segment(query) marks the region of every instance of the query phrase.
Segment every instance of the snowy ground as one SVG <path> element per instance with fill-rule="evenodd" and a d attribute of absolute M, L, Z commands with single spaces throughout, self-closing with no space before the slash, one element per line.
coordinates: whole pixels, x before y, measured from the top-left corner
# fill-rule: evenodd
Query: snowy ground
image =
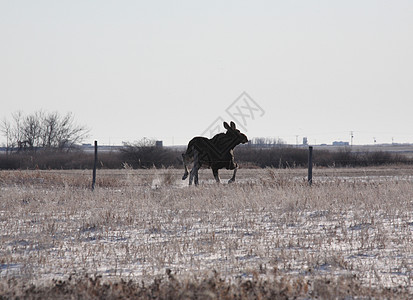
<path fill-rule="evenodd" d="M 18 278 L 37 283 L 86 273 L 101 275 L 109 279 L 119 278 L 148 281 L 164 273 L 169 267 L 176 276 L 201 276 L 209 272 L 217 272 L 227 279 L 284 276 L 300 277 L 311 281 L 317 278 L 354 278 L 364 286 L 406 289 L 413 295 L 413 169 L 394 168 L 369 169 L 336 169 L 314 170 L 314 183 L 311 188 L 305 183 L 306 170 L 240 170 L 238 183 L 217 185 L 211 179 L 210 169 L 200 173 L 201 186 L 187 188 L 187 183 L 180 180 L 182 170 L 126 170 L 98 172 L 99 187 L 93 192 L 88 188 L 90 171 L 30 171 L 0 172 L 0 279 Z M 223 172 L 223 179 L 231 178 L 230 172 Z"/>

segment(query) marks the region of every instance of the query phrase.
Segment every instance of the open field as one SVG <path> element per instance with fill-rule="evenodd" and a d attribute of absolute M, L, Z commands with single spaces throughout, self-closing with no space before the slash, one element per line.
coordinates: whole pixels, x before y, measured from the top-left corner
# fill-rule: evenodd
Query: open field
<path fill-rule="evenodd" d="M 413 168 L 408 166 L 390 166 L 377 168 L 313 169 L 314 183 L 310 188 L 306 183 L 306 169 L 239 169 L 237 184 L 215 184 L 210 170 L 200 170 L 200 187 L 188 187 L 180 178 L 184 170 L 169 169 L 147 170 L 98 170 L 97 190 L 91 192 L 91 171 L 0 171 L 0 297 L 29 296 L 56 293 L 65 288 L 88 298 L 128 294 L 158 296 L 175 295 L 177 299 L 196 294 L 200 298 L 212 299 L 228 297 L 251 298 L 272 296 L 305 298 L 312 297 L 329 298 L 335 296 L 342 298 L 349 295 L 397 298 L 413 297 Z M 225 183 L 231 173 L 224 171 L 221 177 Z M 167 291 L 162 294 L 161 285 L 166 284 Z"/>

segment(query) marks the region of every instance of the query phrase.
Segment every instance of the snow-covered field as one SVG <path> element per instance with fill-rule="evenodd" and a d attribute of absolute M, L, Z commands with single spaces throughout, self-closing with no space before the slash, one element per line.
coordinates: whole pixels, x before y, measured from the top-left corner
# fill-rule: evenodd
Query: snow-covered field
<path fill-rule="evenodd" d="M 306 184 L 306 170 L 240 169 L 237 183 L 216 185 L 213 181 L 210 169 L 200 171 L 200 187 L 189 187 L 181 180 L 182 170 L 98 170 L 98 185 L 94 192 L 90 191 L 91 171 L 0 171 L 0 281 L 14 278 L 37 284 L 46 284 L 53 279 L 64 279 L 72 275 L 95 274 L 109 280 L 123 279 L 149 282 L 169 269 L 177 278 L 206 276 L 212 272 L 229 280 L 285 277 L 302 279 L 310 284 L 318 279 L 353 280 L 366 287 L 398 289 L 413 294 L 413 169 L 396 167 L 365 169 L 315 169 L 312 188 Z M 224 170 L 222 177 L 224 183 L 232 174 Z"/>

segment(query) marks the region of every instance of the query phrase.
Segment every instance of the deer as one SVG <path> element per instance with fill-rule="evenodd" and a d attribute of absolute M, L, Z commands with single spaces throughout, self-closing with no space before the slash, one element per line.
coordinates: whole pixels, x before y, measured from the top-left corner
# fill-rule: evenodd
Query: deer
<path fill-rule="evenodd" d="M 198 176 L 198 171 L 202 165 L 212 169 L 213 175 L 217 183 L 221 183 L 218 172 L 219 169 L 225 168 L 229 170 L 234 170 L 233 175 L 229 180 L 228 183 L 233 183 L 239 166 L 234 160 L 233 148 L 240 144 L 244 144 L 248 142 L 247 136 L 239 131 L 236 127 L 235 123 L 231 121 L 229 126 L 227 122 L 223 122 L 223 126 L 227 130 L 226 133 L 221 133 L 217 134 L 211 139 L 199 136 L 194 138 L 189 141 L 186 152 L 182 154 L 184 167 L 185 171 L 182 180 L 185 180 L 189 176 L 189 185 L 191 185 L 194 180 L 196 187 L 199 183 Z M 191 171 L 189 171 L 188 167 L 192 162 L 193 164 Z"/>

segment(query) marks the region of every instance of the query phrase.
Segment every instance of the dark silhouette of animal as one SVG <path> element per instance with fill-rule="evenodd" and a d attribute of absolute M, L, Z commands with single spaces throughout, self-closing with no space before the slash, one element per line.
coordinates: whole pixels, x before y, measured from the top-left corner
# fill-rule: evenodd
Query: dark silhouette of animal
<path fill-rule="evenodd" d="M 227 129 L 226 133 L 220 133 L 216 135 L 211 139 L 204 137 L 194 137 L 188 144 L 186 152 L 182 154 L 185 172 L 181 180 L 185 180 L 190 174 L 189 181 L 189 185 L 191 185 L 193 180 L 197 186 L 198 184 L 198 171 L 201 166 L 206 166 L 212 169 L 213 175 L 218 184 L 220 181 L 218 170 L 224 168 L 234 171 L 233 175 L 229 182 L 230 183 L 234 182 L 238 166 L 234 159 L 233 151 L 234 147 L 242 143 L 248 142 L 247 136 L 238 130 L 234 122 L 230 122 L 230 126 L 225 121 L 223 124 L 225 129 Z M 193 167 L 189 173 L 188 166 L 193 162 Z"/>

